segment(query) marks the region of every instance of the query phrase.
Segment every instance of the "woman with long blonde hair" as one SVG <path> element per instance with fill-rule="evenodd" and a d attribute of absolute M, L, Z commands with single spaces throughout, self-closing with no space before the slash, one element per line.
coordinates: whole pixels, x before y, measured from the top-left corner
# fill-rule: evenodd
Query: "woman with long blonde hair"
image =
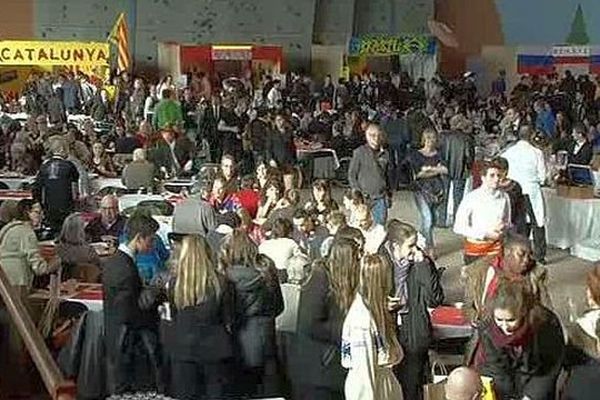
<path fill-rule="evenodd" d="M 370 399 L 385 400 L 389 399 L 399 400 L 403 399 L 402 389 L 391 368 L 402 360 L 403 353 L 397 339 L 395 325 L 391 314 L 388 310 L 388 295 L 393 287 L 391 267 L 380 255 L 368 255 L 363 258 L 360 269 L 360 280 L 357 293 L 344 322 L 342 334 L 342 366 L 349 370 L 346 380 L 344 392 L 346 400 L 365 400 Z"/>
<path fill-rule="evenodd" d="M 191 235 L 183 237 L 179 248 L 176 269 L 176 275 L 172 297 L 174 318 L 172 333 L 165 344 L 167 351 L 172 357 L 172 388 L 173 396 L 180 399 L 220 398 L 225 395 L 228 374 L 227 365 L 233 354 L 231 331 L 233 308 L 233 295 L 224 277 L 217 272 L 210 247 L 204 238 L 197 235 Z"/>

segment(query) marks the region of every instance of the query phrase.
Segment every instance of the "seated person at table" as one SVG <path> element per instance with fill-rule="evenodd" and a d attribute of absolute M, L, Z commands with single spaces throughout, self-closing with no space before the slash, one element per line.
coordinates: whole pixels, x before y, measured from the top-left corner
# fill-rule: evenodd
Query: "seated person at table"
<path fill-rule="evenodd" d="M 279 206 L 270 212 L 266 222 L 263 225 L 263 229 L 268 232 L 271 228 L 274 221 L 280 218 L 287 219 L 291 221 L 293 218 L 294 213 L 295 213 L 299 206 L 301 196 L 299 191 L 295 189 L 287 189 L 284 195 L 283 200 Z"/>
<path fill-rule="evenodd" d="M 471 265 L 467 266 L 465 270 L 466 283 L 465 288 L 465 303 L 463 310 L 468 318 L 475 322 L 485 320 L 489 315 L 489 303 L 496 294 L 500 278 L 507 277 L 513 280 L 525 280 L 529 282 L 533 294 L 538 302 L 548 308 L 552 308 L 547 285 L 547 268 L 537 264 L 533 258 L 530 241 L 526 237 L 518 235 L 509 235 L 504 241 L 502 253 L 494 258 L 490 257 L 478 260 Z"/>
<path fill-rule="evenodd" d="M 309 257 L 312 261 L 321 257 L 321 246 L 324 240 L 328 237 L 328 230 L 322 226 L 316 224 L 313 218 L 303 209 L 298 209 L 295 213 L 293 218 L 294 230 L 293 237 L 300 247 Z"/>
<path fill-rule="evenodd" d="M 490 305 L 492 318 L 479 329 L 480 344 L 475 355 L 475 366 L 480 374 L 492 378 L 498 400 L 521 399 L 537 400 L 554 399 L 555 393 L 556 381 L 560 372 L 565 348 L 563 333 L 559 319 L 553 312 L 537 303 L 527 282 L 502 279 L 498 285 L 497 294 Z"/>
<path fill-rule="evenodd" d="M 225 178 L 221 176 L 217 176 L 214 181 L 213 184 L 211 197 L 209 202 L 217 212 L 221 213 L 234 212 L 240 207 L 240 203 L 238 198 L 236 194 L 228 194 L 226 190 L 225 183 Z"/>
<path fill-rule="evenodd" d="M 136 254 L 135 261 L 140 276 L 144 283 L 149 284 L 157 274 L 166 270 L 166 263 L 170 255 L 169 251 L 166 247 L 163 241 L 159 235 L 155 234 L 151 248 L 146 251 L 141 251 Z M 142 215 L 151 218 L 152 217 L 148 209 L 138 208 L 131 217 Z M 126 229 L 120 240 L 121 243 L 127 243 L 129 240 L 129 236 Z"/>
<path fill-rule="evenodd" d="M 575 164 L 588 165 L 591 163 L 593 156 L 593 148 L 588 139 L 586 129 L 583 124 L 578 124 L 573 127 L 572 136 L 572 140 L 567 151 L 569 152 L 568 159 L 568 164 Z"/>
<path fill-rule="evenodd" d="M 241 185 L 240 189 L 237 193 L 237 197 L 240 203 L 241 207 L 245 209 L 253 219 L 256 218 L 257 213 L 260 202 L 260 192 L 254 188 L 254 178 L 251 176 L 244 176 L 241 181 Z"/>
<path fill-rule="evenodd" d="M 269 218 L 271 213 L 276 210 L 284 207 L 286 203 L 285 199 L 283 195 L 283 186 L 279 180 L 272 180 L 267 183 L 263 191 L 263 195 L 257 213 L 257 220 L 264 220 Z"/>
<path fill-rule="evenodd" d="M 194 154 L 195 150 L 194 145 L 186 136 L 177 137 L 177 133 L 172 128 L 168 127 L 161 130 L 159 139 L 148 149 L 148 157 L 149 161 L 153 162 L 157 169 L 167 176 L 171 177 L 176 176 L 183 172 L 188 172 L 192 170 Z"/>
<path fill-rule="evenodd" d="M 141 143 L 132 129 L 127 129 L 125 135 L 118 138 L 115 143 L 115 152 L 118 154 L 131 154 L 136 149 L 142 147 Z"/>
<path fill-rule="evenodd" d="M 132 162 L 126 165 L 122 173 L 122 182 L 126 187 L 127 189 L 136 190 L 143 188 L 150 189 L 154 187 L 154 180 L 155 166 L 146 160 L 146 151 L 140 148 L 134 150 Z"/>
<path fill-rule="evenodd" d="M 306 203 L 305 208 L 312 217 L 321 224 L 325 223 L 326 215 L 333 211 L 338 210 L 338 205 L 332 198 L 331 187 L 328 181 L 324 179 L 318 179 L 313 182 L 312 189 L 312 199 Z"/>
<path fill-rule="evenodd" d="M 44 214 L 40 202 L 36 202 L 32 204 L 29 214 L 31 224 L 34 231 L 38 240 L 41 241 L 50 240 L 54 237 L 51 230 L 44 222 Z"/>
<path fill-rule="evenodd" d="M 85 228 L 85 232 L 89 242 L 94 243 L 109 240 L 117 240 L 123 232 L 124 227 L 127 219 L 119 213 L 118 198 L 114 195 L 107 195 L 102 200 L 100 204 L 100 216 L 91 221 Z"/>
<path fill-rule="evenodd" d="M 105 151 L 103 144 L 99 142 L 97 142 L 92 145 L 92 171 L 98 174 L 103 177 L 113 178 L 117 176 L 112 161 L 110 157 Z"/>
<path fill-rule="evenodd" d="M 90 266 L 96 267 L 99 276 L 100 258 L 94 248 L 87 243 L 85 239 L 84 226 L 79 214 L 75 213 L 68 216 L 65 220 L 61 231 L 57 239 L 56 253 L 61 260 L 63 267 L 63 278 L 66 279 L 74 278 L 83 280 L 79 273 L 84 269 Z"/>
<path fill-rule="evenodd" d="M 299 245 L 292 239 L 293 227 L 291 221 L 284 219 L 277 219 L 273 225 L 271 239 L 266 240 L 258 247 L 259 253 L 267 256 L 275 262 L 275 266 L 277 270 L 284 271 L 287 267 L 289 260 L 296 254 L 301 252 Z"/>
<path fill-rule="evenodd" d="M 155 391 L 160 384 L 157 380 L 160 375 L 160 358 L 158 352 L 158 326 L 159 318 L 157 310 L 159 296 L 155 289 L 144 285 L 135 264 L 137 253 L 150 251 L 159 225 L 154 219 L 141 215 L 129 219 L 127 226 L 129 242 L 121 244 L 115 254 L 103 262 L 103 307 L 107 364 L 108 394 L 118 394 L 141 391 Z"/>
<path fill-rule="evenodd" d="M 231 194 L 235 193 L 239 190 L 240 186 L 239 177 L 237 173 L 236 166 L 236 162 L 234 156 L 229 154 L 224 154 L 221 159 L 221 164 L 220 166 L 221 174 L 225 180 L 225 189 L 227 194 Z"/>

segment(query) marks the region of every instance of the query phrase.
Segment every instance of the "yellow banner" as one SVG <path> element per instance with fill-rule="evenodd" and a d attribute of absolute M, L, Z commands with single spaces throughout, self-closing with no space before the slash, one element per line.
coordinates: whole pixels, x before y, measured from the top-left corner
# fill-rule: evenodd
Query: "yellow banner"
<path fill-rule="evenodd" d="M 42 41 L 0 41 L 0 65 L 43 65 L 66 66 L 70 65 L 77 66 L 105 66 L 109 65 L 109 44 L 101 42 L 64 42 Z"/>

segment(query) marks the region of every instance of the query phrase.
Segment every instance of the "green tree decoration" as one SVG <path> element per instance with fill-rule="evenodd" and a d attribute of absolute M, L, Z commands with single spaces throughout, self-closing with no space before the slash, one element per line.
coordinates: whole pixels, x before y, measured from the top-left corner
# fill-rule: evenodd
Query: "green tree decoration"
<path fill-rule="evenodd" d="M 574 18 L 571 24 L 570 32 L 566 40 L 566 43 L 572 45 L 584 45 L 589 44 L 589 37 L 587 33 L 587 29 L 582 9 L 581 4 L 578 4 Z"/>

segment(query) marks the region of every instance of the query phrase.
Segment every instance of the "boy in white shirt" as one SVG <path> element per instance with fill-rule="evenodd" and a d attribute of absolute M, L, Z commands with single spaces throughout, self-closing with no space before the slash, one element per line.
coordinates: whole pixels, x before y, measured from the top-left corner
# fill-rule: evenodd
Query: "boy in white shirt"
<path fill-rule="evenodd" d="M 501 248 L 502 238 L 510 226 L 511 217 L 510 212 L 510 201 L 508 195 L 499 188 L 501 173 L 499 166 L 492 162 L 486 161 L 481 169 L 482 186 L 465 195 L 458 208 L 453 231 L 465 237 L 464 248 L 464 258 L 465 264 L 470 264 L 477 258 L 499 254 Z"/>

